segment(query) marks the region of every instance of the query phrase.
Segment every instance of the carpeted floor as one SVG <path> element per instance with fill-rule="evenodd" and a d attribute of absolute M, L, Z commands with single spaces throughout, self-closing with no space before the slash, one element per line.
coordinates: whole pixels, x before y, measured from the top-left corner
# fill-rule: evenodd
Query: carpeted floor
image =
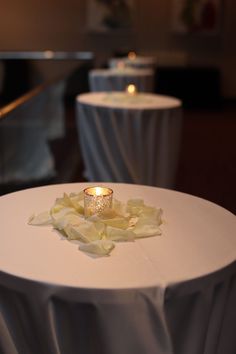
<path fill-rule="evenodd" d="M 225 103 L 221 110 L 216 111 L 212 110 L 205 111 L 201 110 L 197 111 L 191 110 L 184 111 L 184 121 L 182 147 L 176 185 L 177 190 L 198 196 L 214 202 L 224 207 L 234 213 L 236 213 L 236 116 L 236 104 Z"/>

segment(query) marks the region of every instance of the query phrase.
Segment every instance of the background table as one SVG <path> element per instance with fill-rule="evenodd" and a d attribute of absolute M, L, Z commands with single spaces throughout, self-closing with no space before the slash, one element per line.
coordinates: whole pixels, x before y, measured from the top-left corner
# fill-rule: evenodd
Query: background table
<path fill-rule="evenodd" d="M 130 67 L 138 69 L 154 69 L 156 68 L 157 60 L 156 58 L 152 56 L 147 56 L 139 55 L 134 58 L 131 59 L 127 57 L 113 58 L 109 59 L 108 64 L 110 68 L 113 68 L 119 66 L 119 64 L 123 62 L 123 63 L 126 67 Z"/>
<path fill-rule="evenodd" d="M 105 181 L 135 183 L 160 186 L 161 187 L 174 187 L 175 177 L 178 161 L 181 138 L 182 120 L 181 101 L 170 97 L 151 94 L 138 94 L 134 96 L 129 96 L 123 93 L 99 93 L 80 94 L 77 98 L 77 120 L 83 157 L 86 169 L 86 178 L 90 181 Z"/>
<path fill-rule="evenodd" d="M 0 218 L 1 222 L 0 251 L 0 352 L 6 354 L 40 354 L 44 353 L 57 354 L 75 354 L 79 353 L 94 354 L 165 354 L 236 354 L 235 324 L 236 320 L 236 236 L 236 221 L 235 216 L 223 208 L 199 198 L 173 191 L 145 186 L 118 184 L 105 184 L 113 189 L 115 198 L 126 202 L 128 198 L 140 197 L 149 205 L 164 208 L 164 222 L 161 227 L 163 235 L 124 243 L 117 243 L 110 257 L 97 258 L 91 257 L 79 251 L 76 242 L 68 242 L 49 226 L 39 227 L 26 225 L 28 218 L 32 213 L 50 209 L 56 198 L 66 193 L 79 192 L 90 184 L 74 184 L 56 185 L 26 190 L 0 197 Z"/>
<path fill-rule="evenodd" d="M 130 84 L 134 84 L 139 92 L 154 92 L 154 71 L 149 69 L 141 69 L 125 68 L 120 69 L 94 69 L 89 72 L 89 82 L 91 91 L 125 91 L 127 86 Z"/>

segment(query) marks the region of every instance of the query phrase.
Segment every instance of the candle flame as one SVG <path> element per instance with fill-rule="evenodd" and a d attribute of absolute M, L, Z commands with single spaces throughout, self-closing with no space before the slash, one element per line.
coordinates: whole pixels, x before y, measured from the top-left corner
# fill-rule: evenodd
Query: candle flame
<path fill-rule="evenodd" d="M 136 59 L 136 53 L 132 51 L 128 53 L 128 57 L 131 61 L 132 60 Z"/>
<path fill-rule="evenodd" d="M 100 197 L 111 195 L 113 193 L 112 189 L 105 187 L 101 187 L 97 186 L 95 187 L 89 187 L 84 190 L 85 194 L 96 197 L 98 196 L 102 196 Z"/>
<path fill-rule="evenodd" d="M 135 84 L 134 86 L 134 84 L 130 84 L 128 85 L 126 90 L 128 94 L 133 95 L 138 92 L 137 91 Z"/>
<path fill-rule="evenodd" d="M 102 195 L 103 193 L 103 188 L 99 187 L 95 187 L 95 195 L 98 196 Z"/>

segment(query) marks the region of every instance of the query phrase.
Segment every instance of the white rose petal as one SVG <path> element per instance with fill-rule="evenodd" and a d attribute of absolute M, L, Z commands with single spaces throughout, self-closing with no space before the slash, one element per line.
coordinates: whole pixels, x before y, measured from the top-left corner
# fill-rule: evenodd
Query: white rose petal
<path fill-rule="evenodd" d="M 67 235 L 69 239 L 75 239 L 88 243 L 97 240 L 101 239 L 101 235 L 93 224 L 88 222 L 82 222 L 80 225 L 76 226 L 71 225 L 67 225 L 64 230 Z"/>
<path fill-rule="evenodd" d="M 127 219 L 119 217 L 116 218 L 104 220 L 102 220 L 103 223 L 109 226 L 121 229 L 127 229 L 129 225 L 129 223 Z"/>
<path fill-rule="evenodd" d="M 61 208 L 58 212 L 57 210 L 56 213 L 54 208 L 51 209 L 51 216 L 53 220 L 61 219 L 62 218 L 68 214 L 73 214 L 77 215 L 77 214 L 74 208 L 70 207 L 63 207 L 65 208 Z"/>
<path fill-rule="evenodd" d="M 99 240 L 89 243 L 85 244 L 81 244 L 79 247 L 80 250 L 85 252 L 101 256 L 109 255 L 112 250 L 115 246 L 114 243 L 108 240 Z"/>
<path fill-rule="evenodd" d="M 34 214 L 29 218 L 28 223 L 30 225 L 50 225 L 52 223 L 52 219 L 50 213 L 47 211 L 43 212 L 42 212 L 36 215 Z"/>
<path fill-rule="evenodd" d="M 112 208 L 98 215 L 93 215 L 88 218 L 84 218 L 84 195 L 83 191 L 79 193 L 72 193 L 68 194 L 64 193 L 63 197 L 57 198 L 54 204 L 50 210 L 30 217 L 28 223 L 31 225 L 48 225 L 50 224 L 70 240 L 77 240 L 82 243 L 79 250 L 89 253 L 95 254 L 101 256 L 109 255 L 111 251 L 115 246 L 113 242 L 126 241 L 133 241 L 137 238 L 154 236 L 163 234 L 159 227 L 162 223 L 162 218 L 163 210 L 150 206 L 145 205 L 143 199 L 130 199 L 126 204 L 115 199 L 114 198 Z"/>
<path fill-rule="evenodd" d="M 137 223 L 133 230 L 132 230 L 135 234 L 137 238 L 145 237 L 149 237 L 163 234 L 158 226 L 153 224 Z"/>
<path fill-rule="evenodd" d="M 56 218 L 53 222 L 53 226 L 59 230 L 61 230 L 65 228 L 68 224 L 70 224 L 75 226 L 76 225 L 78 226 L 82 221 L 82 220 L 78 215 L 74 214 L 66 214 L 66 215 L 60 218 Z"/>
<path fill-rule="evenodd" d="M 135 235 L 133 231 L 129 230 L 124 230 L 119 228 L 115 228 L 113 227 L 107 226 L 107 232 L 106 232 L 108 239 L 115 241 L 132 241 L 134 240 L 136 235 Z"/>

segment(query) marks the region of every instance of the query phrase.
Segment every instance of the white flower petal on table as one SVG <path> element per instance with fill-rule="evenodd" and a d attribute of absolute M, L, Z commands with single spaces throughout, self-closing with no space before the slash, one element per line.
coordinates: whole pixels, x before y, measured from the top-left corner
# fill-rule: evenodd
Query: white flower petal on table
<path fill-rule="evenodd" d="M 143 199 L 137 198 L 133 199 L 129 199 L 127 202 L 127 206 L 136 207 L 142 207 L 144 206 L 144 202 Z"/>
<path fill-rule="evenodd" d="M 139 216 L 142 212 L 143 209 L 145 205 L 144 206 L 144 201 L 141 199 L 129 199 L 127 203 L 127 209 L 126 209 L 128 213 L 130 213 L 131 216 Z"/>
<path fill-rule="evenodd" d="M 117 215 L 125 217 L 129 216 L 129 212 L 128 214 L 126 210 L 127 206 L 126 203 L 124 203 L 116 199 L 115 200 L 114 198 L 112 207 L 114 211 L 115 211 Z"/>
<path fill-rule="evenodd" d="M 101 221 L 100 217 L 96 214 L 95 214 L 93 215 L 92 215 L 86 218 L 86 221 L 91 222 L 101 222 Z"/>
<path fill-rule="evenodd" d="M 28 223 L 30 225 L 39 225 L 37 226 L 44 225 L 50 225 L 52 223 L 52 219 L 50 213 L 47 211 L 45 211 L 38 214 L 34 214 L 29 218 Z"/>
<path fill-rule="evenodd" d="M 51 215 L 53 213 L 57 213 L 63 209 L 64 209 L 64 205 L 57 203 L 56 203 L 52 206 L 54 207 L 51 207 L 50 211 Z"/>
<path fill-rule="evenodd" d="M 68 207 L 73 208 L 79 213 L 82 214 L 84 213 L 84 208 L 82 204 L 81 206 L 81 196 L 77 195 L 72 195 L 71 197 L 71 193 L 69 196 L 67 193 L 64 193 L 62 198 L 57 198 L 56 200 L 55 207 L 59 205 L 60 206 L 68 208 Z"/>
<path fill-rule="evenodd" d="M 64 229 L 65 232 L 68 237 L 69 240 L 79 240 L 86 243 L 89 243 L 93 241 L 101 239 L 102 236 L 98 231 L 96 227 L 93 223 L 87 222 L 83 222 L 77 226 L 72 225 L 68 224 Z"/>
<path fill-rule="evenodd" d="M 132 217 L 129 219 L 129 223 L 128 228 L 133 228 L 136 224 L 139 218 L 137 217 Z"/>
<path fill-rule="evenodd" d="M 128 228 L 129 226 L 129 221 L 126 219 L 121 217 L 118 217 L 110 219 L 102 220 L 103 223 L 107 225 L 115 228 L 124 229 L 124 230 Z"/>
<path fill-rule="evenodd" d="M 78 226 L 76 226 L 68 224 L 63 230 L 64 231 L 66 236 L 67 236 L 68 240 L 78 240 L 84 242 L 89 242 L 89 240 L 85 238 L 81 234 L 79 229 Z"/>
<path fill-rule="evenodd" d="M 79 193 L 73 193 L 73 192 L 69 194 L 70 199 L 71 198 L 73 198 L 77 201 L 81 201 L 84 200 L 84 191 L 80 191 Z"/>
<path fill-rule="evenodd" d="M 99 232 L 99 227 L 97 228 L 94 223 L 84 222 L 79 225 L 79 227 L 80 233 L 85 237 L 91 241 L 97 240 L 101 238 L 101 234 Z"/>
<path fill-rule="evenodd" d="M 113 242 L 108 240 L 98 240 L 90 243 L 85 244 L 81 244 L 79 247 L 80 250 L 85 252 L 87 253 L 94 254 L 100 256 L 102 256 L 109 255 L 112 250 L 115 246 Z"/>
<path fill-rule="evenodd" d="M 139 218 L 139 222 L 140 222 L 148 224 L 153 224 L 158 226 L 162 224 L 162 218 L 163 210 L 150 207 L 145 207 Z"/>
<path fill-rule="evenodd" d="M 51 216 L 53 220 L 61 219 L 62 218 L 68 214 L 73 214 L 78 215 L 78 214 L 75 210 L 74 208 L 70 207 L 64 207 L 58 210 L 58 209 L 57 205 L 56 208 L 53 207 L 50 212 Z"/>
<path fill-rule="evenodd" d="M 78 240 L 84 242 L 89 242 L 89 240 L 83 238 L 79 231 L 78 226 L 76 226 L 68 224 L 63 230 L 69 241 L 72 240 Z"/>
<path fill-rule="evenodd" d="M 60 218 L 58 218 L 53 221 L 53 225 L 56 229 L 61 230 L 63 229 L 69 224 L 76 226 L 76 225 L 78 226 L 82 221 L 83 223 L 83 219 L 79 216 L 75 214 L 66 214 L 66 215 Z"/>
<path fill-rule="evenodd" d="M 68 206 L 70 206 L 74 208 L 75 210 L 81 214 L 84 214 L 84 207 L 85 206 L 81 205 L 81 196 L 80 198 L 77 194 L 77 196 L 73 197 L 68 196 L 65 192 L 64 194 L 64 198 L 65 200 L 68 204 Z"/>
<path fill-rule="evenodd" d="M 115 241 L 134 241 L 135 237 L 136 236 L 134 232 L 130 230 L 126 230 L 109 226 L 107 226 L 106 232 L 108 240 L 109 239 Z"/>
<path fill-rule="evenodd" d="M 149 237 L 159 235 L 163 234 L 162 233 L 162 232 L 158 226 L 159 225 L 151 224 L 147 224 L 144 222 L 140 222 L 140 220 L 139 220 L 136 225 L 133 229 L 132 231 L 135 233 L 137 239 L 138 238 L 145 237 Z"/>
<path fill-rule="evenodd" d="M 101 237 L 102 237 L 104 233 L 106 228 L 105 224 L 99 221 L 95 222 L 93 224 L 101 239 Z"/>

